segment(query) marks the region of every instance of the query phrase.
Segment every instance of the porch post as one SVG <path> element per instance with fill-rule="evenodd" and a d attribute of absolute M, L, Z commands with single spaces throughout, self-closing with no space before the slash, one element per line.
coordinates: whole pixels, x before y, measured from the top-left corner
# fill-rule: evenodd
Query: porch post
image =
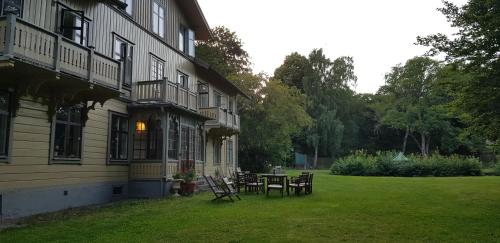
<path fill-rule="evenodd" d="M 6 56 L 12 58 L 14 55 L 15 37 L 16 31 L 15 33 L 15 28 L 17 20 L 17 16 L 15 14 L 11 13 L 7 13 L 7 18 L 6 16 L 7 24 L 6 28 L 5 45 L 5 54 Z"/>

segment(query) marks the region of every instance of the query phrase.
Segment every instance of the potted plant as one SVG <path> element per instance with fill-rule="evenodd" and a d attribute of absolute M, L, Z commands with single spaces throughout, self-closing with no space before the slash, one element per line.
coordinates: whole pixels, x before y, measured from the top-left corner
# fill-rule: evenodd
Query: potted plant
<path fill-rule="evenodd" d="M 173 181 L 172 189 L 174 192 L 173 196 L 175 197 L 179 197 L 180 196 L 179 191 L 181 188 L 181 184 L 184 180 L 182 179 L 182 175 L 180 173 L 176 173 L 173 177 Z"/>
<path fill-rule="evenodd" d="M 182 194 L 185 195 L 191 195 L 194 193 L 196 186 L 195 178 L 196 176 L 194 171 L 192 170 L 182 175 L 183 183 L 182 181 L 181 186 Z"/>

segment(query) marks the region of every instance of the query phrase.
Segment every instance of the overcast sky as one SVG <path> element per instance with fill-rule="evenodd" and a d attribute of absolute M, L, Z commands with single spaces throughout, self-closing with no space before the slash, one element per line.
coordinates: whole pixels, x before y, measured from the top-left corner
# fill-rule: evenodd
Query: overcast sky
<path fill-rule="evenodd" d="M 356 75 L 358 76 L 358 84 L 356 90 L 363 93 L 375 93 L 384 82 L 384 75 L 393 66 L 415 56 L 425 54 L 426 48 L 414 45 L 417 35 L 425 35 L 439 32 L 449 34 L 454 33 L 443 15 L 435 9 L 442 6 L 442 0 L 305 0 L 198 0 L 211 27 L 223 25 L 236 32 L 243 42 L 252 59 L 254 72 L 265 72 L 272 75 L 277 67 L 282 64 L 285 56 L 295 51 L 307 56 L 313 48 L 323 48 L 327 56 L 332 59 L 346 55 L 354 57 Z M 462 6 L 467 0 L 451 0 Z"/>

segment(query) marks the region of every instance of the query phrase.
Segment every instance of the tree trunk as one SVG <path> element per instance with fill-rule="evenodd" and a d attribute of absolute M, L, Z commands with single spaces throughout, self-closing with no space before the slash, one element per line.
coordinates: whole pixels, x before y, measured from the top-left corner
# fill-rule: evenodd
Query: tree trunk
<path fill-rule="evenodd" d="M 405 154 L 406 152 L 407 142 L 409 134 L 409 125 L 408 127 L 407 125 L 406 130 L 403 143 L 402 153 Z"/>
<path fill-rule="evenodd" d="M 427 155 L 427 146 L 425 134 L 421 133 L 421 143 L 420 147 L 421 151 L 423 157 L 427 157 L 428 153 Z"/>
<path fill-rule="evenodd" d="M 318 152 L 318 147 L 320 146 L 316 145 L 315 148 L 314 160 L 313 164 L 313 168 L 315 169 L 317 168 Z"/>

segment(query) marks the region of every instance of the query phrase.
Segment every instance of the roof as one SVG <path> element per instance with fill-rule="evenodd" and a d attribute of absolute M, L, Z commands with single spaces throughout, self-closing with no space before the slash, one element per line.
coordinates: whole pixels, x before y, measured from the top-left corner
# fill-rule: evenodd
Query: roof
<path fill-rule="evenodd" d="M 197 0 L 176 0 L 177 3 L 182 12 L 183 12 L 192 25 L 192 27 L 196 33 L 196 40 L 207 40 L 211 37 L 211 33 L 210 28 L 202 11 L 199 5 Z"/>
<path fill-rule="evenodd" d="M 226 79 L 223 75 L 217 72 L 216 70 L 212 69 L 210 65 L 204 62 L 198 58 L 193 58 L 193 62 L 197 67 L 197 69 L 201 76 L 208 78 L 212 84 L 213 84 L 223 91 L 229 94 L 241 95 L 249 100 L 251 98 L 244 92 L 230 81 Z"/>

